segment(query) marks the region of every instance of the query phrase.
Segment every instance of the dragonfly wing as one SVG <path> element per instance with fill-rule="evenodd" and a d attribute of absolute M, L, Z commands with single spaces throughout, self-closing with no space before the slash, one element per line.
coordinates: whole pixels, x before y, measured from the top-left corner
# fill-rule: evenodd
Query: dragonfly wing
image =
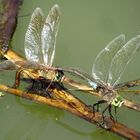
<path fill-rule="evenodd" d="M 137 51 L 138 53 L 138 49 L 140 49 L 140 35 L 137 36 L 128 41 L 116 54 L 113 59 L 111 63 L 111 66 L 109 72 L 109 77 L 108 82 L 109 84 L 114 86 L 115 85 L 117 84 L 121 77 L 121 76 L 123 73 L 127 65 L 132 58 Z"/>
<path fill-rule="evenodd" d="M 40 65 L 40 64 L 33 61 L 15 61 L 15 63 L 18 67 L 27 68 L 28 69 L 29 68 L 33 68 L 38 67 L 39 69 Z"/>
<path fill-rule="evenodd" d="M 57 34 L 59 26 L 60 20 L 60 16 L 61 14 L 60 9 L 58 5 L 54 5 L 51 9 L 47 17 L 44 25 L 43 28 L 41 35 L 42 46 L 43 60 L 45 65 L 51 66 L 53 62 L 55 51 L 55 47 Z"/>
<path fill-rule="evenodd" d="M 41 34 L 45 20 L 42 10 L 40 8 L 36 8 L 33 13 L 31 17 L 31 20 L 30 20 L 28 28 L 25 35 L 25 53 L 27 60 L 37 62 L 43 63 L 43 55 L 41 49 L 42 46 L 41 41 Z"/>
<path fill-rule="evenodd" d="M 116 90 L 121 90 L 119 89 L 123 90 L 124 89 L 125 90 L 129 88 L 135 87 L 136 86 L 140 86 L 140 79 L 135 79 L 137 80 L 134 80 L 122 83 L 115 85 L 114 88 Z"/>
<path fill-rule="evenodd" d="M 5 70 L 16 70 L 17 69 L 16 64 L 9 60 L 4 60 L 6 61 L 2 61 L 0 64 L 0 71 Z"/>
<path fill-rule="evenodd" d="M 102 83 L 107 83 L 109 75 L 109 70 L 111 63 L 112 60 L 114 56 L 117 52 L 125 43 L 125 36 L 122 34 L 112 40 L 97 56 L 93 65 L 92 72 L 93 77 L 98 80 L 104 82 Z"/>

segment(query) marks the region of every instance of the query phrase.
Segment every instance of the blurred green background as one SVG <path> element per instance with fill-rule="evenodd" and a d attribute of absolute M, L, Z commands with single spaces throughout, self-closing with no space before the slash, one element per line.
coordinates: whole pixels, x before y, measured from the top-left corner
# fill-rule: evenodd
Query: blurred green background
<path fill-rule="evenodd" d="M 52 6 L 57 3 L 60 6 L 62 14 L 61 22 L 56 47 L 56 53 L 54 62 L 54 66 L 77 67 L 89 73 L 91 73 L 92 66 L 95 58 L 100 51 L 114 38 L 122 33 L 126 35 L 126 41 L 140 33 L 140 0 L 108 0 L 104 1 L 98 0 L 73 0 L 69 1 L 63 0 L 24 0 L 23 4 L 20 11 L 19 16 L 17 29 L 12 41 L 13 49 L 24 56 L 24 37 L 29 21 L 31 14 L 36 7 L 42 8 L 46 16 Z M 68 140 L 97 140 L 101 139 L 114 140 L 121 140 L 122 138 L 114 134 L 105 131 L 85 121 L 80 119 L 65 111 L 43 105 L 16 97 L 12 95 L 6 94 L 4 98 L 0 98 L 0 140 L 57 140 L 55 139 Z M 140 113 L 139 113 L 123 107 L 118 109 L 117 114 L 118 121 L 123 123 L 130 127 L 140 131 L 140 127 L 139 123 Z M 121 82 L 139 78 L 140 74 L 140 67 L 139 63 L 140 57 L 140 52 L 139 52 L 130 63 L 122 77 Z M 0 82 L 8 85 L 12 85 L 14 81 L 14 72 L 5 72 L 0 75 Z M 96 98 L 92 100 L 91 96 L 85 94 L 81 94 L 81 92 L 75 92 L 76 95 L 89 104 L 91 104 L 96 101 Z M 124 94 L 125 97 L 140 102 L 140 98 L 137 96 L 128 94 Z M 30 16 L 23 16 L 28 15 Z"/>

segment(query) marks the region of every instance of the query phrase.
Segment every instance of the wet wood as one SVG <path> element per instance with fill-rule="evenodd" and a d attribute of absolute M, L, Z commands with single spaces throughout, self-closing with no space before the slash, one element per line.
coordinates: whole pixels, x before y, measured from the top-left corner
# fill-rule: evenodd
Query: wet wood
<path fill-rule="evenodd" d="M 101 124 L 103 121 L 102 114 L 98 112 L 93 112 L 91 108 L 90 108 L 83 102 L 77 98 L 73 96 L 69 93 L 63 90 L 59 90 L 55 89 L 52 91 L 50 91 L 54 93 L 56 97 L 57 98 L 51 99 L 47 97 L 44 97 L 37 95 L 29 93 L 23 92 L 23 91 L 11 88 L 4 85 L 0 85 L 0 90 L 5 91 L 11 94 L 31 100 L 48 105 L 61 109 L 65 110 L 91 123 L 95 124 L 104 129 L 110 131 L 119 135 L 125 138 L 135 140 L 140 139 L 140 133 L 134 130 L 129 128 L 121 123 L 112 121 L 109 117 L 105 117 L 104 121 L 104 125 L 98 125 Z"/>
<path fill-rule="evenodd" d="M 41 103 L 65 110 L 79 117 L 104 129 L 110 131 L 128 139 L 140 139 L 140 133 L 134 130 L 129 128 L 121 123 L 112 121 L 109 117 L 105 117 L 104 121 L 104 125 L 100 125 L 103 121 L 102 114 L 98 112 L 93 112 L 93 110 L 87 106 L 84 102 L 74 96 L 70 93 L 63 90 L 58 90 L 57 88 L 52 90 L 48 89 L 56 98 L 51 98 L 40 96 L 36 94 L 33 94 L 29 93 L 19 90 L 8 87 L 4 85 L 0 85 L 0 90 L 7 92 L 14 95 Z M 3 52 L 7 51 L 7 53 L 4 53 L 4 56 L 8 59 L 14 62 L 17 61 L 22 61 L 26 60 L 17 54 L 17 53 L 10 49 L 8 51 L 5 48 L 9 43 L 16 27 L 17 23 L 17 17 L 19 6 L 21 5 L 22 1 L 23 0 L 2 0 L 4 9 L 1 15 L 0 16 L 0 32 L 1 30 L 0 37 L 0 44 Z M 101 95 L 88 86 L 70 79 L 66 76 L 64 80 L 65 83 L 77 88 L 80 90 L 86 91 L 86 93 L 89 93 L 100 97 Z M 132 103 L 132 102 L 125 100 L 125 101 L 124 105 L 131 108 L 135 109 L 139 112 L 140 110 L 137 105 Z M 39 78 L 36 74 L 25 71 L 26 72 L 35 78 Z M 18 65 L 19 68 L 22 65 Z"/>
<path fill-rule="evenodd" d="M 63 79 L 63 81 L 64 83 L 73 87 L 86 93 L 90 93 L 89 94 L 97 96 L 101 98 L 102 96 L 101 94 L 97 92 L 87 85 L 83 84 L 80 82 L 78 82 L 65 76 Z M 16 66 L 21 67 L 22 65 L 22 60 L 25 64 L 26 59 L 25 59 L 12 50 L 10 48 L 9 50 L 4 56 L 8 59 L 14 62 L 17 61 L 21 61 L 21 63 L 17 63 L 19 64 Z M 126 99 L 124 99 L 124 104 L 122 105 L 133 110 L 139 111 L 140 113 L 140 104 L 136 103 L 133 102 Z M 39 78 L 39 74 L 38 76 L 37 74 L 32 72 L 32 73 L 27 70 L 23 70 L 25 71 L 22 73 L 27 73 L 30 77 L 35 78 Z M 50 68 L 55 70 L 57 69 L 55 68 Z"/>

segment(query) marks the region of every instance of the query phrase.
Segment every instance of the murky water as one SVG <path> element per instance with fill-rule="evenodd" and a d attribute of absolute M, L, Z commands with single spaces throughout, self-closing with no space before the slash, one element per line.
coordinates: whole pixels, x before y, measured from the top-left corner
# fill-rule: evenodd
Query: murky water
<path fill-rule="evenodd" d="M 140 11 L 139 4 L 140 6 L 140 1 L 136 0 L 135 1 L 129 0 L 108 0 L 104 1 L 94 0 L 83 1 L 79 0 L 75 1 L 73 0 L 69 1 L 59 0 L 51 1 L 53 0 L 31 0 L 29 1 L 25 0 L 21 9 L 17 30 L 14 36 L 12 44 L 13 44 L 13 49 L 15 50 L 24 56 L 24 35 L 30 18 L 30 15 L 36 7 L 41 7 L 46 15 L 51 7 L 56 3 L 61 7 L 62 15 L 60 28 L 59 30 L 56 48 L 56 52 L 54 66 L 61 66 L 74 67 L 81 68 L 90 74 L 93 63 L 96 56 L 112 39 L 122 33 L 126 35 L 126 41 L 140 33 L 140 17 L 139 15 Z M 6 93 L 5 97 L 0 99 L 0 140 L 53 140 L 59 139 L 63 140 L 67 139 L 82 140 L 114 139 L 118 140 L 123 139 L 109 132 L 106 132 L 89 123 L 74 116 L 64 111 L 44 105 L 22 99 Z M 118 120 L 132 128 L 140 131 L 140 127 L 139 123 L 140 113 L 121 107 L 123 108 L 118 109 Z M 140 51 L 129 65 L 126 70 L 122 78 L 122 81 L 126 81 L 139 78 L 140 74 L 140 67 L 139 63 L 140 57 Z M 0 82 L 8 85 L 12 85 L 14 78 L 14 73 L 12 72 L 4 73 L 0 75 Z M 89 95 L 85 95 L 75 92 L 81 99 L 86 101 L 90 100 L 91 104 L 91 98 Z M 130 99 L 139 98 L 131 96 Z M 140 103 L 140 98 L 136 100 Z M 29 16 L 23 16 L 27 14 L 29 14 Z"/>

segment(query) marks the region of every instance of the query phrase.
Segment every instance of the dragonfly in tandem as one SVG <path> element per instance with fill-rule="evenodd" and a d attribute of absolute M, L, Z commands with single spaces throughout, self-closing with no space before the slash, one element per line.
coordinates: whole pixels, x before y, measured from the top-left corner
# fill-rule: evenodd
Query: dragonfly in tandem
<path fill-rule="evenodd" d="M 110 42 L 97 56 L 93 65 L 92 72 L 92 77 L 88 76 L 85 74 L 73 69 L 67 69 L 67 71 L 74 73 L 81 76 L 82 78 L 86 79 L 92 88 L 97 91 L 102 95 L 103 99 L 95 104 L 99 104 L 108 101 L 109 106 L 105 110 L 112 105 L 116 107 L 120 107 L 124 102 L 123 98 L 118 94 L 118 90 L 123 87 L 127 86 L 128 87 L 132 86 L 132 81 L 126 84 L 118 85 L 118 83 L 127 65 L 134 55 L 139 50 L 140 46 L 140 35 L 137 36 L 131 39 L 126 43 L 125 40 L 125 36 L 122 34 L 117 37 Z M 54 59 L 56 39 L 57 33 L 59 27 L 60 17 L 60 10 L 58 5 L 55 5 L 50 11 L 48 16 L 46 20 L 45 19 L 42 11 L 38 8 L 34 11 L 29 24 L 25 37 L 25 55 L 27 59 L 25 66 L 20 69 L 29 68 L 38 69 L 40 76 L 46 77 L 51 80 L 61 82 L 64 76 L 63 74 L 64 68 L 55 68 L 53 69 L 52 64 Z M 16 78 L 15 87 L 19 86 L 19 81 L 20 71 L 18 71 Z M 136 79 L 135 83 L 133 80 L 133 86 L 138 85 L 140 81 Z M 43 72 L 40 70 L 53 70 L 50 72 Z"/>
<path fill-rule="evenodd" d="M 121 107 L 124 102 L 124 98 L 119 95 L 119 90 L 121 89 L 123 90 L 131 87 L 138 86 L 140 85 L 140 79 L 135 80 L 120 84 L 118 84 L 125 69 L 128 64 L 133 57 L 138 51 L 140 48 L 140 35 L 138 35 L 129 40 L 126 44 L 125 39 L 125 35 L 121 34 L 112 40 L 97 56 L 93 65 L 92 72 L 92 77 L 88 74 L 74 68 L 58 68 L 56 69 L 62 70 L 66 72 L 73 73 L 79 76 L 87 81 L 93 89 L 99 93 L 102 97 L 102 100 L 99 101 L 93 105 L 93 107 L 96 105 L 107 102 L 108 106 L 104 109 L 103 113 L 108 109 L 109 109 L 111 113 L 111 107 L 113 106 L 117 107 Z"/>
<path fill-rule="evenodd" d="M 30 70 L 34 72 L 36 71 L 38 72 L 40 77 L 45 77 L 48 79 L 59 82 L 63 76 L 63 72 L 61 71 L 57 71 L 51 70 L 47 71 L 47 67 L 52 67 L 53 62 L 55 54 L 55 52 L 56 40 L 59 27 L 61 14 L 59 6 L 56 3 L 51 9 L 46 19 L 41 9 L 40 8 L 36 8 L 33 13 L 30 20 L 25 36 L 25 42 L 24 46 L 25 50 L 25 55 L 27 60 L 23 61 L 9 60 L 3 61 L 0 65 L 0 70 L 11 69 L 17 69 L 15 83 L 13 87 L 16 88 L 19 86 L 20 79 L 20 75 L 23 70 Z"/>
<path fill-rule="evenodd" d="M 140 43 L 140 35 L 133 38 L 125 44 L 125 38 L 123 34 L 117 37 L 112 41 L 101 51 L 97 57 L 93 66 L 92 77 L 82 72 L 75 69 L 71 69 L 59 68 L 52 67 L 53 62 L 55 53 L 55 47 L 57 34 L 59 26 L 61 13 L 58 5 L 54 5 L 51 9 L 46 19 L 41 9 L 39 8 L 35 9 L 31 17 L 30 23 L 25 36 L 25 55 L 28 61 L 22 61 L 20 62 L 15 60 L 6 60 L 0 64 L 0 70 L 9 69 L 15 69 L 15 66 L 22 63 L 22 67 L 20 64 L 19 67 L 21 67 L 17 70 L 16 77 L 16 81 L 14 85 L 15 89 L 19 86 L 19 82 L 20 74 L 24 69 L 38 70 L 40 76 L 47 77 L 45 78 L 50 79 L 53 81 L 57 81 L 59 82 L 66 78 L 64 78 L 63 71 L 66 71 L 78 75 L 83 78 L 87 80 L 90 85 L 96 90 L 100 92 L 103 96 L 103 101 L 107 100 L 109 104 L 116 106 L 121 106 L 123 103 L 123 99 L 117 92 L 119 88 L 125 87 L 128 83 L 122 86 L 120 84 L 117 88 L 117 85 L 126 66 L 133 56 L 138 50 Z M 131 82 L 128 84 L 132 86 Z M 138 84 L 138 81 L 134 82 Z M 10 62 L 14 61 L 14 63 Z"/>
<path fill-rule="evenodd" d="M 119 82 L 124 71 L 127 65 L 133 57 L 136 52 L 140 49 L 140 35 L 137 36 L 131 39 L 126 43 L 125 42 L 125 36 L 123 35 L 121 35 L 117 37 L 106 46 L 97 56 L 93 65 L 92 72 L 92 77 L 98 82 L 89 81 L 91 80 L 88 81 L 89 83 L 93 88 L 98 90 L 103 93 L 103 99 L 107 99 L 109 98 L 108 102 L 111 104 L 116 107 L 120 107 L 124 102 L 123 98 L 118 94 L 117 89 L 118 89 L 122 87 L 120 86 L 117 87 L 118 82 Z M 103 100 L 104 101 L 100 101 L 97 103 L 102 103 L 105 101 Z M 122 86 L 124 86 L 123 83 Z M 136 86 L 136 81 L 135 84 Z"/>

